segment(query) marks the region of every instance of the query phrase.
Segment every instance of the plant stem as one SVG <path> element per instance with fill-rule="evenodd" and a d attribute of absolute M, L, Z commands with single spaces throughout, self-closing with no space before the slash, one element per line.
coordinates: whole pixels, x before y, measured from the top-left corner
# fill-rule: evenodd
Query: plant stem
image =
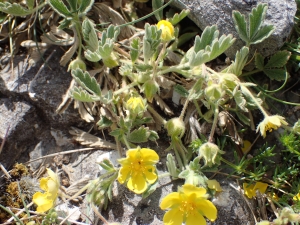
<path fill-rule="evenodd" d="M 263 113 L 264 117 L 268 117 L 269 116 L 265 109 L 264 109 L 254 96 L 248 88 L 244 85 L 242 84 L 244 83 L 240 83 L 240 84 L 242 91 L 243 92 L 247 92 L 247 93 L 252 99 L 257 106 L 260 110 Z"/>
<path fill-rule="evenodd" d="M 153 117 L 155 117 L 164 125 L 168 122 L 162 117 L 148 104 L 147 108 L 150 112 L 151 113 L 155 116 Z"/>
<path fill-rule="evenodd" d="M 219 112 L 218 106 L 217 104 L 215 105 L 216 107 L 214 111 L 214 118 L 210 134 L 208 140 L 208 142 L 212 142 L 214 133 L 217 125 Z"/>
<path fill-rule="evenodd" d="M 112 93 L 115 95 L 122 94 L 120 93 L 124 92 L 129 89 L 137 85 L 139 83 L 135 82 L 133 82 L 124 87 Z"/>

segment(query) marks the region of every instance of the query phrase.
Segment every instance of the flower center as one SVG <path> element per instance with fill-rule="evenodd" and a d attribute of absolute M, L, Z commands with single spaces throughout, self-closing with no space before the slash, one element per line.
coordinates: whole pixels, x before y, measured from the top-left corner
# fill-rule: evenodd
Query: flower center
<path fill-rule="evenodd" d="M 279 128 L 275 125 L 271 123 L 267 123 L 267 126 L 266 124 L 265 128 L 268 132 L 268 129 L 271 133 L 273 129 L 276 130 Z"/>
<path fill-rule="evenodd" d="M 136 172 L 144 172 L 145 169 L 143 164 L 143 160 L 142 159 L 139 159 L 135 160 L 135 161 L 131 163 L 131 169 Z"/>
<path fill-rule="evenodd" d="M 187 218 L 189 215 L 193 215 L 195 214 L 197 209 L 194 203 L 192 202 L 187 201 L 183 201 L 179 209 L 184 215 L 185 213 Z"/>

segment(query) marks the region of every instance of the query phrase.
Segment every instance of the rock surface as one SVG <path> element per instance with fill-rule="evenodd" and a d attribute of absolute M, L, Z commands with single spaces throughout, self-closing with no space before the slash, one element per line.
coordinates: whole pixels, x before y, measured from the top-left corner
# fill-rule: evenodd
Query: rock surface
<path fill-rule="evenodd" d="M 260 3 L 268 3 L 268 9 L 264 25 L 274 25 L 276 29 L 272 35 L 266 40 L 256 45 L 251 46 L 251 52 L 254 53 L 256 49 L 264 56 L 268 56 L 276 52 L 284 43 L 288 37 L 294 25 L 294 18 L 297 8 L 296 4 L 294 0 L 179 0 L 175 0 L 173 5 L 180 9 L 184 9 L 188 8 L 191 12 L 189 16 L 195 23 L 198 26 L 203 30 L 206 26 L 217 25 L 221 35 L 224 34 L 232 34 L 237 38 L 239 37 L 235 29 L 232 17 L 232 11 L 236 10 L 245 15 L 247 19 L 253 7 Z M 238 38 L 232 47 L 225 52 L 228 57 L 234 60 L 236 52 L 245 44 L 241 39 Z"/>

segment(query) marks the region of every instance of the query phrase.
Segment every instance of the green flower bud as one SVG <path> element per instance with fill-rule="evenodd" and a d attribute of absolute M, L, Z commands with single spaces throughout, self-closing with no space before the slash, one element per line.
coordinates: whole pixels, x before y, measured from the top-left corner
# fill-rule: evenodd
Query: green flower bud
<path fill-rule="evenodd" d="M 212 143 L 208 142 L 200 146 L 198 156 L 199 154 L 199 157 L 204 159 L 205 162 L 204 163 L 210 167 L 214 165 L 215 164 L 219 164 L 218 155 L 223 153 L 224 152 L 220 150 L 218 146 Z"/>
<path fill-rule="evenodd" d="M 165 125 L 166 130 L 167 128 L 168 134 L 169 136 L 174 137 L 180 137 L 180 138 L 184 135 L 185 131 L 185 125 L 182 119 L 177 117 L 178 118 L 173 118 L 168 121 Z"/>
<path fill-rule="evenodd" d="M 79 57 L 78 56 L 75 60 L 71 61 L 68 67 L 68 71 L 77 69 L 78 68 L 82 70 L 82 71 L 86 71 L 86 65 L 84 61 Z"/>
<path fill-rule="evenodd" d="M 205 93 L 205 94 L 207 98 L 208 99 L 212 102 L 215 102 L 219 100 L 222 96 L 222 89 L 220 85 L 218 84 L 212 84 L 207 87 L 206 86 Z"/>

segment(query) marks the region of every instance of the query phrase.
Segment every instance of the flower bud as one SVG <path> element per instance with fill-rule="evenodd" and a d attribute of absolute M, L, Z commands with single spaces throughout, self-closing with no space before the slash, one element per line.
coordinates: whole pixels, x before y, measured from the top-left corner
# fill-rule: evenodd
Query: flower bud
<path fill-rule="evenodd" d="M 174 28 L 172 24 L 168 21 L 164 20 L 162 20 L 158 22 L 157 27 L 158 29 L 162 30 L 161 36 L 161 40 L 164 42 L 166 42 L 171 41 L 174 37 Z"/>
<path fill-rule="evenodd" d="M 185 131 L 185 125 L 182 119 L 178 117 L 177 118 L 173 118 L 168 121 L 165 126 L 168 132 L 168 135 L 172 137 L 182 137 L 184 135 Z"/>
<path fill-rule="evenodd" d="M 205 94 L 207 98 L 208 99 L 213 102 L 215 102 L 219 100 L 222 96 L 222 89 L 220 85 L 218 84 L 213 84 L 209 85 L 209 86 L 205 88 Z"/>
<path fill-rule="evenodd" d="M 110 56 L 106 58 L 103 58 L 103 61 L 104 65 L 110 68 L 111 68 L 115 67 L 119 65 L 119 59 L 117 55 L 113 52 L 111 52 Z"/>
<path fill-rule="evenodd" d="M 127 101 L 125 105 L 126 109 L 130 112 L 131 115 L 138 115 L 144 113 L 146 109 L 146 101 L 140 96 L 136 97 L 130 97 Z"/>
<path fill-rule="evenodd" d="M 77 69 L 78 68 L 82 70 L 82 71 L 86 71 L 86 65 L 84 61 L 79 57 L 78 56 L 75 60 L 71 61 L 68 67 L 68 71 Z"/>
<path fill-rule="evenodd" d="M 219 163 L 217 159 L 218 153 L 222 153 L 224 152 L 220 150 L 218 146 L 212 143 L 208 142 L 204 144 L 199 148 L 199 153 L 198 153 L 200 158 L 204 158 L 205 164 L 206 165 L 208 165 L 210 167 L 214 165 L 215 164 Z"/>

